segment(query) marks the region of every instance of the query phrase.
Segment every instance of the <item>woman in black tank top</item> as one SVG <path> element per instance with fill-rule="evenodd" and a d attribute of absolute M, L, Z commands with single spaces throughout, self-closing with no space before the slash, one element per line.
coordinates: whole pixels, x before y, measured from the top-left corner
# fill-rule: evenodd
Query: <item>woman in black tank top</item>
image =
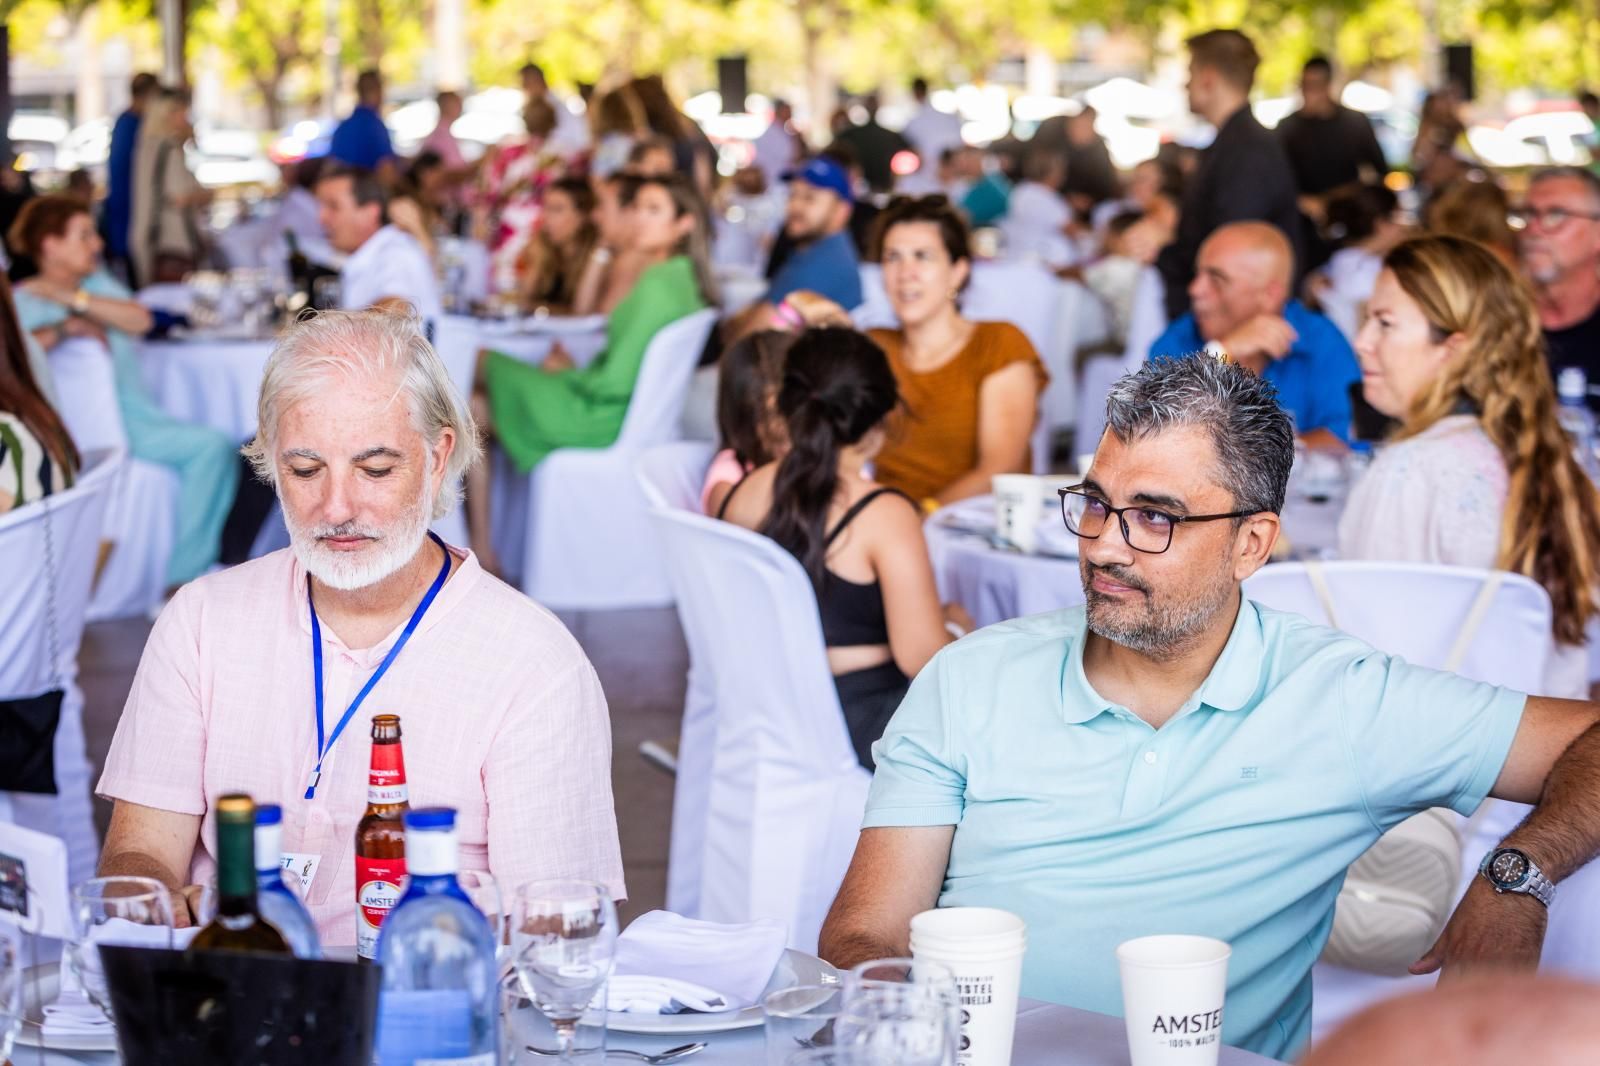
<path fill-rule="evenodd" d="M 769 536 L 798 558 L 814 585 L 825 643 L 829 649 L 889 649 L 880 663 L 835 674 L 834 679 L 852 743 L 863 766 L 872 768 L 871 745 L 881 736 L 917 670 L 952 637 L 945 628 L 915 504 L 898 491 L 860 481 L 862 464 L 881 441 L 883 423 L 899 404 L 895 380 L 884 353 L 865 336 L 851 329 L 810 329 L 797 340 L 787 356 L 777 404 L 789 432 L 790 449 L 781 461 L 757 469 L 726 496 L 718 515 Z M 863 539 L 854 544 L 858 573 L 863 549 L 871 560 L 893 554 L 893 583 L 887 587 L 874 560 L 872 582 L 853 581 L 839 575 L 828 563 L 845 542 L 840 538 L 854 525 Z M 829 525 L 836 504 L 853 495 L 857 484 L 867 488 Z M 900 625 L 892 629 L 886 596 L 905 606 L 894 613 Z M 770 497 L 762 512 L 763 488 Z"/>

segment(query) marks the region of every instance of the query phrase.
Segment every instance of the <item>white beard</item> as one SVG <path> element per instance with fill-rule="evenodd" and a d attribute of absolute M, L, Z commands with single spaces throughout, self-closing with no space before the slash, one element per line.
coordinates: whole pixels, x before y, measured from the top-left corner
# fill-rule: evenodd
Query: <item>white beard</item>
<path fill-rule="evenodd" d="M 346 591 L 369 587 L 392 575 L 413 559 L 427 534 L 434 501 L 432 492 L 425 489 L 423 495 L 387 530 L 357 522 L 309 527 L 301 526 L 286 507 L 282 510 L 294 553 L 307 572 L 331 588 Z M 324 547 L 322 537 L 361 536 L 373 538 L 373 543 L 358 552 L 343 552 Z"/>

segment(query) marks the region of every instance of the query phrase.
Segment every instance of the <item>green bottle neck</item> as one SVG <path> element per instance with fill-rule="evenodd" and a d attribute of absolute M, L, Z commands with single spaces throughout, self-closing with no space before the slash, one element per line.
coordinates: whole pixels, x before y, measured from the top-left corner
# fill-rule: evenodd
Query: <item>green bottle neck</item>
<path fill-rule="evenodd" d="M 219 913 L 225 915 L 236 915 L 254 913 L 256 906 L 256 891 L 257 879 L 254 860 L 254 824 L 226 824 L 219 821 L 217 829 L 218 837 L 218 879 Z"/>

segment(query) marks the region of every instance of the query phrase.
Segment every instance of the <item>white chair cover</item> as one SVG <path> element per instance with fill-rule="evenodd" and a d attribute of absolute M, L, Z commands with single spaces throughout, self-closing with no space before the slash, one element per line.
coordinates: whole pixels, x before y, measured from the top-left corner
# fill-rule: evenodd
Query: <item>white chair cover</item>
<path fill-rule="evenodd" d="M 217 338 L 192 338 L 178 341 L 145 341 L 138 346 L 141 371 L 146 386 L 163 411 L 179 421 L 210 426 L 240 444 L 254 436 L 257 428 L 260 390 L 266 364 L 276 343 L 271 340 L 237 340 Z"/>
<path fill-rule="evenodd" d="M 1410 663 L 1440 669 L 1445 667 L 1460 630 L 1482 587 L 1488 572 L 1466 568 L 1378 562 L 1330 562 L 1320 563 L 1342 630 Z M 1458 669 L 1463 676 L 1533 694 L 1539 692 L 1551 643 L 1552 611 L 1544 589 L 1525 576 L 1506 574 Z M 1436 983 L 1436 976 L 1388 978 L 1318 963 L 1314 971 L 1313 1037 L 1314 1041 L 1369 1004 Z M 1590 959 L 1591 975 L 1600 974 L 1600 919 L 1587 912 L 1600 911 L 1600 872 L 1584 871 L 1561 886 L 1545 943 L 1550 947 L 1576 948 Z M 1244 583 L 1244 594 L 1265 606 L 1297 613 L 1321 625 L 1330 623 L 1304 564 L 1281 563 L 1267 566 Z M 1464 850 L 1461 889 L 1464 893 L 1482 857 L 1514 823 L 1527 808 L 1489 799 L 1469 824 Z M 1484 834 L 1492 825 L 1504 826 L 1489 839 Z"/>
<path fill-rule="evenodd" d="M 706 473 L 716 450 L 715 445 L 703 441 L 690 440 L 664 444 L 645 450 L 635 462 L 636 477 L 648 505 L 655 507 L 668 507 L 695 513 L 699 513 L 701 495 Z"/>
<path fill-rule="evenodd" d="M 1164 307 L 1164 283 L 1154 267 L 1147 267 L 1141 272 L 1135 294 L 1126 346 L 1121 356 L 1109 355 L 1088 360 L 1083 367 L 1076 396 L 1077 411 L 1073 449 L 1074 457 L 1095 452 L 1105 425 L 1105 401 L 1112 385 L 1125 374 L 1138 370 L 1145 362 L 1150 348 L 1165 329 L 1167 324 Z"/>
<path fill-rule="evenodd" d="M 549 607 L 570 609 L 666 606 L 672 598 L 658 546 L 647 528 L 646 510 L 634 477 L 634 462 L 644 449 L 676 439 L 688 384 L 718 313 L 706 308 L 663 327 L 649 343 L 617 442 L 603 449 L 559 449 L 539 462 L 529 477 L 527 538 L 521 585 L 528 595 Z"/>
<path fill-rule="evenodd" d="M 1109 335 L 1110 325 L 1104 304 L 1091 290 L 1077 281 L 1065 281 L 1060 283 L 1056 325 L 1051 346 L 1039 352 L 1050 374 L 1050 381 L 1040 401 L 1040 425 L 1036 431 L 1047 441 L 1052 440 L 1056 432 L 1075 424 L 1078 386 L 1076 364 L 1079 349 L 1104 342 Z M 1049 469 L 1042 467 L 1036 446 L 1035 473 L 1047 473 Z"/>
<path fill-rule="evenodd" d="M 855 759 L 827 665 L 814 592 L 796 560 L 770 540 L 738 527 L 684 511 L 658 507 L 650 512 L 662 543 L 692 663 L 709 681 L 709 707 L 687 706 L 680 743 L 668 880 L 668 909 L 706 920 L 735 923 L 770 917 L 787 923 L 791 947 L 814 952 L 820 928 L 854 851 L 870 778 Z"/>
<path fill-rule="evenodd" d="M 0 586 L 0 699 L 30 698 L 60 687 L 65 691 L 54 747 L 57 794 L 52 796 L 0 792 L 0 803 L 8 798 L 12 821 L 66 841 L 70 876 L 74 883 L 92 876 L 98 853 L 90 799 L 91 769 L 86 752 L 83 725 L 83 695 L 77 683 L 77 662 L 107 500 L 125 457 L 115 450 L 90 458 L 73 488 L 0 516 L 0 559 L 27 560 L 27 565 L 13 567 Z"/>
<path fill-rule="evenodd" d="M 863 302 L 851 311 L 851 317 L 857 328 L 863 331 L 880 328 L 892 329 L 898 327 L 898 321 L 886 294 L 880 264 L 873 262 L 862 262 L 859 266 Z"/>
<path fill-rule="evenodd" d="M 104 514 L 102 537 L 114 545 L 89 601 L 88 620 L 97 621 L 143 615 L 158 607 L 164 595 L 167 567 L 176 538 L 177 511 L 180 487 L 175 471 L 133 458 L 120 464 Z M 83 337 L 57 345 L 48 355 L 60 398 L 59 413 L 81 451 L 126 450 L 128 442 L 116 397 L 115 376 L 109 351 L 99 342 Z"/>

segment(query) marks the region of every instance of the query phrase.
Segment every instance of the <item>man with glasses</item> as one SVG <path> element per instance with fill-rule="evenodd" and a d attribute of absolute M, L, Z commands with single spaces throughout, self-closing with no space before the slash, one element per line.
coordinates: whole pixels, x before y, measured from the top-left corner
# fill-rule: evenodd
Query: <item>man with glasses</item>
<path fill-rule="evenodd" d="M 1202 933 L 1232 944 L 1223 1040 L 1278 1059 L 1299 1056 L 1310 1032 L 1311 970 L 1326 942 L 1345 871 L 1388 827 L 1435 805 L 1470 814 L 1488 795 L 1540 805 L 1489 865 L 1503 880 L 1477 879 L 1417 971 L 1536 966 L 1546 925 L 1547 883 L 1562 881 L 1600 849 L 1600 706 L 1538 698 L 1408 665 L 1341 633 L 1243 600 L 1239 584 L 1271 558 L 1294 451 L 1292 428 L 1267 381 L 1207 355 L 1155 361 L 1116 384 L 1107 402 L 1107 429 L 1084 482 L 1063 494 L 1063 518 L 1080 539 L 1085 606 L 995 625 L 945 648 L 921 671 L 874 752 L 877 767 L 855 856 L 821 936 L 821 954 L 837 966 L 908 954 L 908 919 L 931 906 L 993 905 L 1021 915 L 1030 927 L 1022 994 L 1115 1015 L 1121 1011 L 1115 945 L 1149 933 Z"/>
<path fill-rule="evenodd" d="M 1567 366 L 1582 367 L 1591 383 L 1600 382 L 1600 177 L 1579 167 L 1558 167 L 1536 173 L 1529 186 L 1525 206 L 1512 213 L 1512 224 L 1520 227 L 1519 249 L 1523 270 L 1532 283 L 1553 373 Z"/>

